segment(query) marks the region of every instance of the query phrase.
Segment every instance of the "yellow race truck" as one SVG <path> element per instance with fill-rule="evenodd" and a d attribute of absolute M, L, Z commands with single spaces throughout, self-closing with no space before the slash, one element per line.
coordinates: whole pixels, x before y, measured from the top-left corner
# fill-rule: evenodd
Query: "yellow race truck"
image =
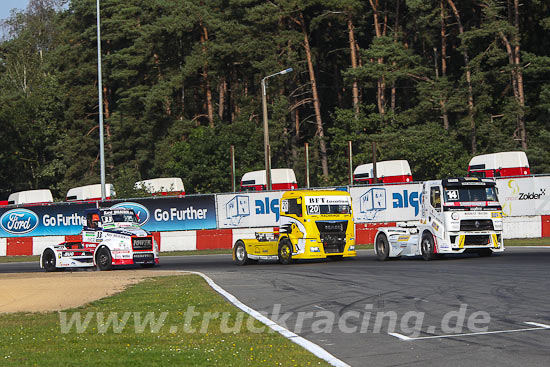
<path fill-rule="evenodd" d="M 336 190 L 297 190 L 284 192 L 280 204 L 280 212 L 279 231 L 269 232 L 256 232 L 255 239 L 238 239 L 233 246 L 233 260 L 239 265 L 256 263 L 260 260 L 278 260 L 283 264 L 290 264 L 293 260 L 304 259 L 319 259 L 328 258 L 337 259 L 356 256 L 355 245 L 354 225 L 351 198 L 348 192 Z"/>

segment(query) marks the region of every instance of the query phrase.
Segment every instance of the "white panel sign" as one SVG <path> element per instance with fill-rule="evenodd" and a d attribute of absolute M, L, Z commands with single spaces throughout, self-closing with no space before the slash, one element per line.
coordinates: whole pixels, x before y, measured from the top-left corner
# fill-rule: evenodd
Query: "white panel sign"
<path fill-rule="evenodd" d="M 422 184 L 413 184 L 385 185 L 376 186 L 352 187 L 350 191 L 352 197 L 352 201 L 355 223 L 407 221 L 419 219 L 421 214 L 421 198 Z"/>
<path fill-rule="evenodd" d="M 496 179 L 499 194 L 499 199 L 503 208 L 503 214 L 506 216 L 522 216 L 545 215 L 550 215 L 550 176 L 540 176 L 536 177 L 528 176 L 530 177 L 508 178 Z"/>
<path fill-rule="evenodd" d="M 216 195 L 217 202 L 218 224 L 219 228 L 265 227 L 272 226 L 277 226 L 279 218 L 279 208 L 280 202 L 283 192 L 246 192 L 235 194 Z"/>

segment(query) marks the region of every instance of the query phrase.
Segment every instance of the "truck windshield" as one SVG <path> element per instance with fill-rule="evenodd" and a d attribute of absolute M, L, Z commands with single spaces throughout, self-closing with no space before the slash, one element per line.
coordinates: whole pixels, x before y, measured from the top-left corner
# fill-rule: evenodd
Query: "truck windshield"
<path fill-rule="evenodd" d="M 449 203 L 462 202 L 477 202 L 498 201 L 498 200 L 495 188 L 491 186 L 485 187 L 445 187 L 444 192 L 445 202 Z"/>
<path fill-rule="evenodd" d="M 351 210 L 349 205 L 341 204 L 343 205 L 332 205 L 307 205 L 307 210 L 309 215 L 328 214 L 350 214 Z"/>
<path fill-rule="evenodd" d="M 103 222 L 106 223 L 138 223 L 136 216 L 132 213 L 128 213 L 124 214 L 115 214 L 111 216 L 104 216 L 103 218 Z"/>
<path fill-rule="evenodd" d="M 307 214 L 311 215 L 332 214 L 351 214 L 351 198 L 348 196 L 330 196 L 309 196 L 305 197 L 305 202 Z"/>

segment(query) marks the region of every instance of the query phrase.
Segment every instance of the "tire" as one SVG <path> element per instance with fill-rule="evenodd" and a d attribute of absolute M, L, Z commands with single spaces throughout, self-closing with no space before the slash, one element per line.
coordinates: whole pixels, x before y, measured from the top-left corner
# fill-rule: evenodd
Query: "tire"
<path fill-rule="evenodd" d="M 52 272 L 57 271 L 56 264 L 56 256 L 53 250 L 49 249 L 46 249 L 43 254 L 42 259 L 42 265 L 44 269 L 48 272 Z"/>
<path fill-rule="evenodd" d="M 378 258 L 380 261 L 384 261 L 388 260 L 389 256 L 390 250 L 389 242 L 385 234 L 381 234 L 377 237 L 376 242 L 376 251 Z"/>
<path fill-rule="evenodd" d="M 248 258 L 248 253 L 247 255 L 246 247 L 243 241 L 240 240 L 236 242 L 234 249 L 234 253 L 235 263 L 240 266 L 245 265 L 252 263 L 252 260 Z"/>
<path fill-rule="evenodd" d="M 421 244 L 421 253 L 424 260 L 429 261 L 434 259 L 436 255 L 435 254 L 435 246 L 434 242 L 433 237 L 430 233 L 424 233 L 422 237 Z"/>
<path fill-rule="evenodd" d="M 285 239 L 281 240 L 280 245 L 279 243 L 278 256 L 279 262 L 284 265 L 289 265 L 292 261 L 292 245 L 289 239 L 285 238 Z"/>
<path fill-rule="evenodd" d="M 110 251 L 107 247 L 101 247 L 97 252 L 96 257 L 96 261 L 97 269 L 101 271 L 107 271 L 112 270 L 112 257 Z"/>
<path fill-rule="evenodd" d="M 493 253 L 493 251 L 489 249 L 483 249 L 478 252 L 478 255 L 481 257 L 488 257 L 492 255 Z"/>

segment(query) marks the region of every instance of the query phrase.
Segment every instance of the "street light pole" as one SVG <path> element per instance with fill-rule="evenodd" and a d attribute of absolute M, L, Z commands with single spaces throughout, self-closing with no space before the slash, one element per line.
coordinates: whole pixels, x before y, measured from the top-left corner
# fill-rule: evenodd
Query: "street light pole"
<path fill-rule="evenodd" d="M 266 80 L 274 76 L 286 74 L 293 71 L 292 67 L 264 77 L 261 81 L 262 96 L 263 118 L 264 140 L 264 154 L 265 160 L 266 180 L 267 190 L 272 190 L 271 177 L 271 170 L 270 153 L 269 140 L 268 117 L 267 105 L 266 86 Z"/>
<path fill-rule="evenodd" d="M 97 42 L 98 64 L 98 90 L 99 112 L 99 124 L 100 146 L 100 153 L 101 197 L 104 201 L 106 197 L 105 180 L 105 170 L 104 147 L 104 138 L 103 115 L 103 105 L 102 82 L 101 55 L 101 45 L 100 22 L 100 4 L 99 0 L 97 0 Z"/>

